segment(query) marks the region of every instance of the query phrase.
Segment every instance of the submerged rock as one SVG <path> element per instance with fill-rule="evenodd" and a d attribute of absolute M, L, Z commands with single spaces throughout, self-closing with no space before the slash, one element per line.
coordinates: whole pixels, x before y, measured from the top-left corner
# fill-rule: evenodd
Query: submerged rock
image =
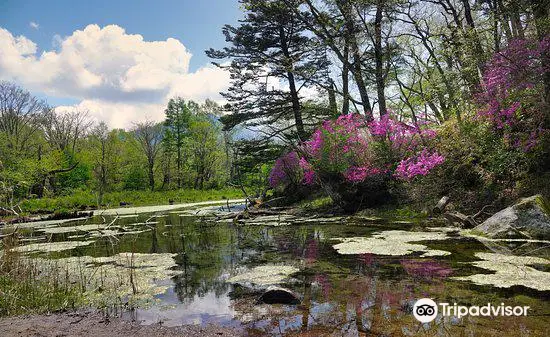
<path fill-rule="evenodd" d="M 300 304 L 300 300 L 298 299 L 297 295 L 290 290 L 280 287 L 270 286 L 260 297 L 257 301 L 268 304 Z"/>
<path fill-rule="evenodd" d="M 550 207 L 547 201 L 540 195 L 536 195 L 522 200 L 516 204 L 500 211 L 495 214 L 478 226 L 474 228 L 474 231 L 492 238 L 529 238 L 550 239 Z"/>

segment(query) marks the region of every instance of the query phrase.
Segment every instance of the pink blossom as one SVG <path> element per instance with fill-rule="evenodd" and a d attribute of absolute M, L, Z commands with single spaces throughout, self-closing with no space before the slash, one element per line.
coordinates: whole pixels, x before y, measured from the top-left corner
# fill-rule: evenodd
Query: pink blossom
<path fill-rule="evenodd" d="M 307 170 L 305 171 L 304 172 L 304 176 L 302 182 L 306 185 L 313 185 L 315 182 L 315 172 L 312 170 Z"/>
<path fill-rule="evenodd" d="M 445 158 L 436 152 L 430 154 L 427 150 L 423 150 L 419 155 L 407 158 L 402 160 L 398 165 L 396 171 L 396 176 L 400 178 L 405 180 L 409 180 L 419 175 L 423 176 L 427 174 L 434 168 L 444 162 Z"/>

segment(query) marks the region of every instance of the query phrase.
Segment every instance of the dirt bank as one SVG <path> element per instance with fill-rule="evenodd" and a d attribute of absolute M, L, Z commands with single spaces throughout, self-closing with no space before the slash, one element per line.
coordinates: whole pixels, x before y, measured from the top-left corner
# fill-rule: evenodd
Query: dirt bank
<path fill-rule="evenodd" d="M 225 337 L 242 336 L 243 333 L 232 329 L 211 325 L 205 327 L 197 326 L 165 327 L 157 324 L 145 326 L 117 318 L 106 318 L 102 313 L 91 311 L 78 311 L 80 312 L 60 313 L 53 314 L 11 317 L 0 319 L 0 336 L 38 336 L 42 337 L 79 336 L 110 337 L 119 336 L 125 337 L 180 336 L 206 336 Z"/>

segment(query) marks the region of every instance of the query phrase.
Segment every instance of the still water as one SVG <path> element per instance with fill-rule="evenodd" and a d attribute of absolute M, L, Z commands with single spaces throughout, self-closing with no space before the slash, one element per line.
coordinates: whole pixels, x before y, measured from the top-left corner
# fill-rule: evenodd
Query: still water
<path fill-rule="evenodd" d="M 68 257 L 95 258 L 115 256 L 120 253 L 164 254 L 175 262 L 168 267 L 173 274 L 152 274 L 150 282 L 160 287 L 149 304 L 116 311 L 125 318 L 139 321 L 143 324 L 161 323 L 167 326 L 190 324 L 206 325 L 212 323 L 236 328 L 249 335 L 362 336 L 548 336 L 547 328 L 550 323 L 550 292 L 545 282 L 550 274 L 549 264 L 535 262 L 526 269 L 510 263 L 517 271 L 500 271 L 496 280 L 483 278 L 496 272 L 474 262 L 482 260 L 477 253 L 525 255 L 546 259 L 550 254 L 549 242 L 484 242 L 438 228 L 444 224 L 435 222 L 409 222 L 405 219 L 341 218 L 294 218 L 277 221 L 265 217 L 239 224 L 219 216 L 194 216 L 193 212 L 172 210 L 159 213 L 128 215 L 116 218 L 112 215 L 61 223 L 48 223 L 20 229 L 30 256 L 51 259 L 63 259 Z M 421 324 L 411 315 L 415 300 L 426 297 L 439 302 L 457 303 L 461 305 L 512 305 L 531 306 L 528 315 L 520 317 L 474 317 L 438 316 L 432 323 Z M 232 277 L 260 266 L 291 266 L 298 270 L 277 284 L 293 291 L 302 300 L 300 305 L 271 305 L 256 303 L 262 288 L 228 282 Z M 75 246 L 47 249 L 37 243 L 82 242 Z M 436 233 L 440 236 L 415 236 L 411 247 L 410 239 L 402 239 L 409 233 Z M 374 242 L 376 247 L 367 253 L 361 250 Z M 473 275 L 482 275 L 473 281 L 467 278 Z M 337 244 L 351 241 L 351 246 Z"/>

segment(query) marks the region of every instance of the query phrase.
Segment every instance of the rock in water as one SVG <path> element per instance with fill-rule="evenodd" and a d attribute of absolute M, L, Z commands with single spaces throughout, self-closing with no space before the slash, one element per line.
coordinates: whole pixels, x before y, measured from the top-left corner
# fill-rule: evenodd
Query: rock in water
<path fill-rule="evenodd" d="M 269 287 L 260 297 L 258 301 L 263 303 L 270 304 L 300 304 L 300 301 L 296 295 L 291 291 L 287 289 L 279 287 Z"/>
<path fill-rule="evenodd" d="M 504 209 L 495 214 L 481 224 L 474 228 L 474 230 L 492 238 L 525 238 L 550 239 L 550 207 L 548 202 L 540 195 L 536 195 L 531 197 L 522 199 L 521 201 L 514 205 Z"/>

